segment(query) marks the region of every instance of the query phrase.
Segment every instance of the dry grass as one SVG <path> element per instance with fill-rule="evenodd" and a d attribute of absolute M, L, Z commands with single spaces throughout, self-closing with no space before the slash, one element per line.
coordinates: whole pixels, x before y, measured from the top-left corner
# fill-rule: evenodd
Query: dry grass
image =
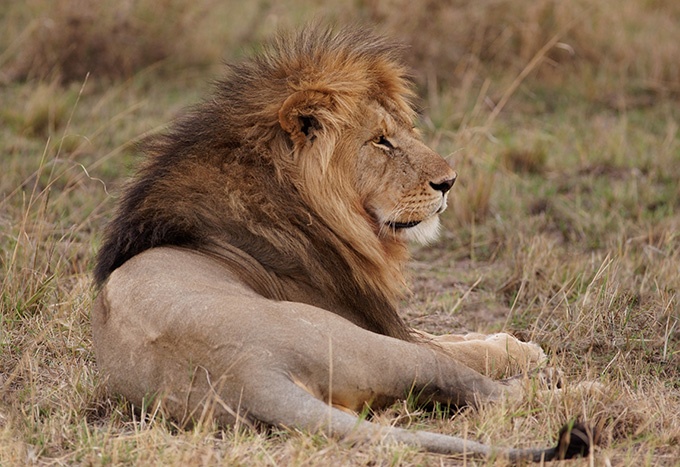
<path fill-rule="evenodd" d="M 470 98 L 468 86 L 475 84 L 477 91 L 485 78 L 494 77 L 493 91 L 502 93 L 506 88 L 503 78 L 513 78 L 547 44 L 551 44 L 532 73 L 544 81 L 559 84 L 571 81 L 574 73 L 580 74 L 593 98 L 619 100 L 624 91 L 667 95 L 680 93 L 680 63 L 678 59 L 680 8 L 674 0 L 630 1 L 622 5 L 618 1 L 554 0 L 486 0 L 475 2 L 440 0 L 413 2 L 406 0 L 368 0 L 360 2 L 345 0 L 324 6 L 312 0 L 288 0 L 281 2 L 254 1 L 250 2 L 205 0 L 190 2 L 183 0 L 144 0 L 132 2 L 102 2 L 95 0 L 32 0 L 8 5 L 0 15 L 5 28 L 0 34 L 0 47 L 7 49 L 0 56 L 0 67 L 7 64 L 3 79 L 46 78 L 81 82 L 88 72 L 99 78 L 124 78 L 162 61 L 170 62 L 169 70 L 215 62 L 268 33 L 274 28 L 298 24 L 313 17 L 342 22 L 362 21 L 372 23 L 411 46 L 407 59 L 413 66 L 417 80 L 437 93 L 442 89 L 438 83 L 455 84 Z"/>
<path fill-rule="evenodd" d="M 190 2 L 183 0 L 147 0 L 116 2 L 93 0 L 34 0 L 10 5 L 0 15 L 7 27 L 4 38 L 0 34 L 0 42 L 8 48 L 0 57 L 0 66 L 7 62 L 6 73 L 0 77 L 6 80 L 55 80 L 61 82 L 82 82 L 88 74 L 99 81 L 126 79 L 150 67 L 173 73 L 182 68 L 213 64 L 252 40 L 265 2 L 248 2 L 205 0 Z M 240 17 L 242 21 L 235 21 L 234 16 Z"/>
<path fill-rule="evenodd" d="M 680 8 L 675 1 L 531 2 L 437 2 L 437 22 L 429 9 L 414 10 L 408 2 L 381 0 L 323 10 L 322 17 L 375 19 L 415 43 L 412 56 L 426 85 L 422 126 L 431 144 L 449 157 L 459 173 L 441 242 L 417 250 L 407 320 L 428 331 L 505 329 L 542 344 L 571 382 L 562 398 L 532 392 L 527 399 L 453 414 L 442 409 L 427 413 L 406 402 L 373 416 L 377 421 L 459 435 L 496 444 L 522 446 L 553 443 L 552 435 L 569 416 L 580 415 L 601 428 L 601 442 L 592 461 L 595 465 L 676 465 L 680 454 L 680 213 L 680 113 L 673 93 L 680 89 L 678 74 Z M 135 159 L 133 142 L 159 127 L 205 92 L 211 73 L 189 65 L 239 54 L 238 48 L 282 24 L 295 24 L 309 15 L 309 2 L 169 2 L 165 25 L 153 19 L 113 37 L 106 28 L 135 21 L 156 2 L 130 2 L 117 17 L 113 3 L 76 2 L 13 2 L 0 13 L 0 123 L 0 285 L 0 465 L 51 464 L 244 464 L 273 465 L 460 464 L 459 459 L 423 454 L 409 448 L 374 444 L 351 446 L 308 434 L 223 429 L 206 424 L 181 432 L 159 413 L 134 414 L 126 402 L 108 395 L 101 384 L 90 345 L 89 312 L 92 299 L 89 274 L 100 231 L 115 202 L 116 188 Z M 64 60 L 59 43 L 78 55 L 91 48 L 102 32 L 111 40 L 98 72 Z M 74 37 L 62 28 L 63 37 L 43 36 L 47 17 L 60 24 L 73 12 L 97 19 Z M 576 390 L 574 382 L 598 380 L 606 390 L 590 395 Z M 142 34 L 138 48 L 127 46 L 120 71 L 112 68 L 123 43 Z M 541 50 L 557 32 L 565 46 Z M 392 2 L 402 14 L 385 13 Z M 477 460 L 478 465 L 498 465 L 495 460 Z M 526 77 L 511 86 L 523 69 Z M 186 29 L 173 28 L 181 18 Z M 161 57 L 163 67 L 151 66 Z"/>
<path fill-rule="evenodd" d="M 550 0 L 518 0 L 513 2 L 488 0 L 473 2 L 432 0 L 416 3 L 405 0 L 373 0 L 368 3 L 371 18 L 382 23 L 386 29 L 403 37 L 414 47 L 410 59 L 422 81 L 433 84 L 437 82 L 458 83 L 474 78 L 508 76 L 508 70 L 518 73 L 544 46 L 554 40 L 554 44 L 541 59 L 541 64 L 535 72 L 541 79 L 559 83 L 570 77 L 574 71 L 593 75 L 590 87 L 602 92 L 605 88 L 599 79 L 606 80 L 606 86 L 612 86 L 612 78 L 623 81 L 632 80 L 635 85 L 660 91 L 672 89 L 677 94 L 680 77 L 680 65 L 677 59 L 677 45 L 680 35 L 677 24 L 680 19 L 680 8 L 672 0 L 648 2 L 636 1 L 622 3 L 609 1 L 566 0 L 557 2 Z M 617 81 L 615 90 L 630 84 Z"/>

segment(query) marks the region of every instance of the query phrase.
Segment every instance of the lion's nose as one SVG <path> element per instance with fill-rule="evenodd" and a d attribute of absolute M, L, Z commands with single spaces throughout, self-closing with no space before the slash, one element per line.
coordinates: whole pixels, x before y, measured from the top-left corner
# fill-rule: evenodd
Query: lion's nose
<path fill-rule="evenodd" d="M 454 184 L 456 179 L 456 175 L 454 172 L 454 177 L 446 179 L 437 183 L 433 182 L 428 183 L 434 190 L 442 192 L 442 194 L 446 194 L 450 190 Z"/>

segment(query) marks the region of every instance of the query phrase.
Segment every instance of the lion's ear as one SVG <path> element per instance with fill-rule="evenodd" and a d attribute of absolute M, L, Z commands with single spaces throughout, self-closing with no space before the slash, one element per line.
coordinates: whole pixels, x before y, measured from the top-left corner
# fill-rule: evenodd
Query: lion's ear
<path fill-rule="evenodd" d="M 309 141 L 313 141 L 316 135 L 323 127 L 319 117 L 323 110 L 328 108 L 331 104 L 331 99 L 328 93 L 312 90 L 296 91 L 286 99 L 279 111 L 279 122 L 284 131 L 288 133 L 296 146 L 303 146 Z"/>

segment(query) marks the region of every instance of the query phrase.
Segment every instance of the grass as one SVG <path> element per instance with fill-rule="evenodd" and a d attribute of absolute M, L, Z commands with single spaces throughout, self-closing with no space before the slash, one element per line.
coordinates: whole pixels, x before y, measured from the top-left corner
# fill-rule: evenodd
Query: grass
<path fill-rule="evenodd" d="M 675 465 L 680 457 L 680 225 L 680 152 L 677 59 L 680 54 L 669 20 L 680 18 L 675 1 L 603 2 L 559 40 L 579 52 L 572 59 L 551 48 L 520 83 L 511 84 L 553 35 L 543 15 L 551 2 L 537 2 L 524 21 L 530 26 L 518 43 L 520 8 L 504 4 L 501 18 L 485 6 L 444 12 L 431 31 L 430 44 L 447 43 L 447 18 L 463 18 L 456 33 L 476 55 L 458 63 L 415 41 L 410 59 L 422 73 L 436 62 L 436 70 L 416 76 L 424 97 L 421 126 L 429 143 L 449 158 L 459 173 L 440 242 L 415 249 L 410 299 L 404 310 L 408 322 L 429 332 L 506 330 L 540 343 L 549 353 L 552 364 L 564 370 L 570 383 L 562 399 L 534 392 L 524 400 L 453 413 L 442 409 L 427 413 L 407 402 L 372 415 L 376 421 L 458 435 L 501 445 L 527 446 L 552 443 L 559 426 L 574 414 L 590 420 L 601 429 L 600 444 L 591 462 L 597 465 Z M 51 464 L 282 464 L 286 465 L 457 464 L 460 459 L 424 454 L 410 448 L 371 444 L 351 446 L 318 436 L 272 430 L 226 429 L 206 424 L 181 432 L 159 413 L 135 414 L 126 402 L 106 393 L 98 374 L 90 340 L 89 314 L 92 298 L 90 271 L 102 227 L 112 212 L 119 186 L 137 160 L 134 144 L 146 133 L 159 130 L 184 107 L 204 95 L 217 70 L 204 64 L 240 54 L 240 47 L 270 32 L 275 24 L 296 24 L 310 6 L 304 1 L 250 3 L 235 22 L 224 9 L 206 17 L 187 10 L 177 1 L 172 13 L 202 24 L 198 32 L 186 32 L 188 44 L 211 43 L 195 63 L 189 47 L 171 50 L 160 66 L 146 56 L 120 76 L 95 73 L 68 81 L 36 63 L 22 76 L 20 51 L 31 45 L 41 17 L 55 12 L 36 0 L 0 13 L 0 65 L 17 71 L 13 77 L 0 72 L 0 285 L 0 465 Z M 332 12 L 335 17 L 361 16 L 408 35 L 419 15 L 400 3 L 404 16 L 385 16 L 385 2 L 346 3 Z M 575 390 L 575 382 L 600 381 L 605 391 L 589 395 Z M 494 25 L 505 42 L 492 41 Z M 475 464 L 496 465 L 495 460 L 476 460 Z M 216 8 L 208 0 L 195 8 Z"/>

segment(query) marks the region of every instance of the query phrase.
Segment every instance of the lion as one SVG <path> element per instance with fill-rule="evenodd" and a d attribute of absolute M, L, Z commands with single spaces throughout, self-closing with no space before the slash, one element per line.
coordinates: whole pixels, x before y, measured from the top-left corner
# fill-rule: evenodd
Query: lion
<path fill-rule="evenodd" d="M 155 396 L 170 416 L 184 426 L 208 416 L 225 425 L 243 422 L 305 430 L 345 439 L 409 443 L 432 452 L 495 455 L 536 461 L 587 453 L 587 439 L 565 431 L 557 448 L 520 450 L 494 448 L 468 440 L 433 433 L 381 426 L 356 416 L 367 407 L 381 408 L 414 393 L 423 401 L 469 407 L 523 395 L 521 379 L 498 377 L 540 366 L 546 356 L 538 345 L 520 341 L 509 334 L 433 336 L 410 328 L 398 314 L 410 241 L 427 242 L 436 238 L 441 214 L 458 175 L 443 158 L 425 145 L 415 127 L 414 91 L 399 57 L 401 46 L 361 28 L 332 29 L 314 25 L 292 34 L 281 33 L 256 56 L 230 67 L 213 95 L 178 119 L 167 131 L 145 142 L 146 160 L 122 194 L 116 213 L 107 227 L 93 273 L 99 292 L 92 311 L 93 343 L 98 364 L 111 392 L 122 395 L 138 407 Z"/>

